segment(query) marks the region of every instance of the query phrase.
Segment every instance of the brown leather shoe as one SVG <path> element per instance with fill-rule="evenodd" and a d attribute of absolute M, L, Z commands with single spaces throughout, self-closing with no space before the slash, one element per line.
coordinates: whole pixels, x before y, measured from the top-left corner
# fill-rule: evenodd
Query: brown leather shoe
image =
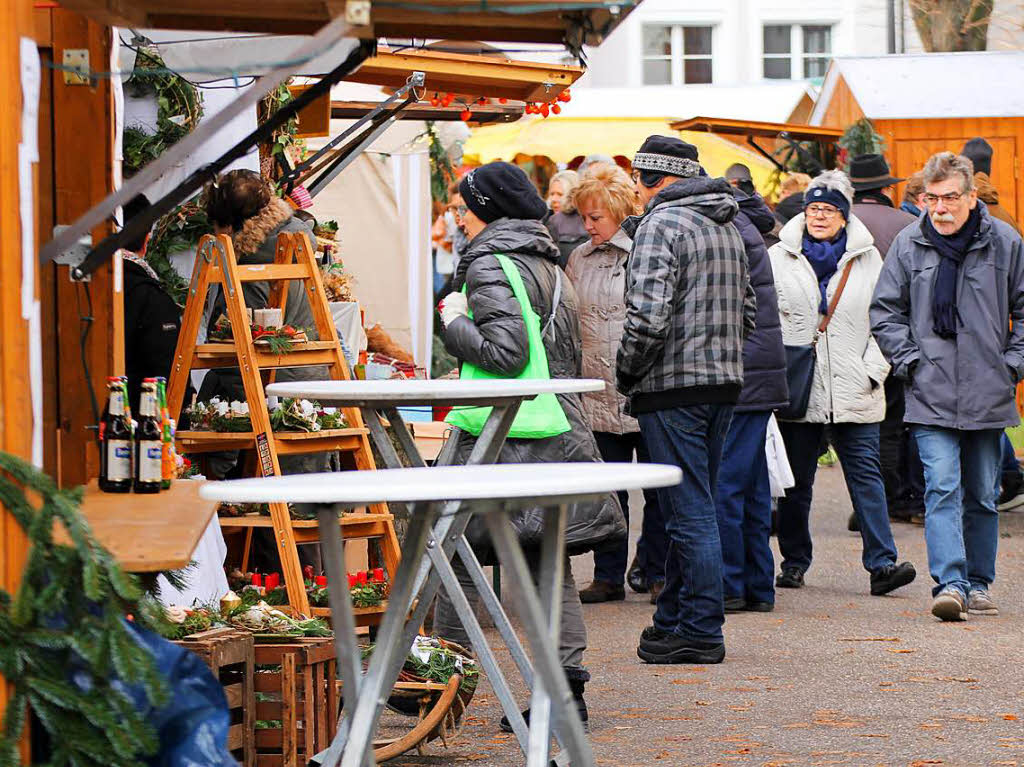
<path fill-rule="evenodd" d="M 650 603 L 653 605 L 657 603 L 658 598 L 664 587 L 665 583 L 664 581 L 655 581 L 650 588 Z"/>
<path fill-rule="evenodd" d="M 595 579 L 587 588 L 580 591 L 579 595 L 581 603 L 596 603 L 614 601 L 621 601 L 625 599 L 625 590 L 622 584 L 617 585 Z"/>

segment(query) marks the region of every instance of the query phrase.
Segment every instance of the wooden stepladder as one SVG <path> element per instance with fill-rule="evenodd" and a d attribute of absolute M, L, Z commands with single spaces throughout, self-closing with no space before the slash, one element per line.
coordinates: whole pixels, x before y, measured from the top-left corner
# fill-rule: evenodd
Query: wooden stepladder
<path fill-rule="evenodd" d="M 358 408 L 343 409 L 347 427 L 316 432 L 272 432 L 264 385 L 272 381 L 276 369 L 317 365 L 329 367 L 329 380 L 347 380 L 350 376 L 333 321 L 309 236 L 302 232 L 280 234 L 273 264 L 238 265 L 230 237 L 207 235 L 200 241 L 168 388 L 168 408 L 173 417 L 179 417 L 190 370 L 236 366 L 240 371 L 253 428 L 252 432 L 179 431 L 175 442 L 180 453 L 198 453 L 231 450 L 255 451 L 247 464 L 264 476 L 281 475 L 279 456 L 338 450 L 347 469 L 375 470 L 368 434 Z M 319 542 L 317 520 L 293 520 L 285 503 L 270 504 L 270 516 L 221 517 L 220 524 L 225 533 L 246 534 L 242 566 L 244 570 L 254 528 L 264 527 L 273 529 L 290 608 L 303 615 L 328 615 L 329 608 L 310 609 L 296 545 Z M 271 286 L 266 308 L 286 308 L 289 280 L 301 280 L 312 310 L 318 340 L 293 344 L 291 351 L 280 354 L 254 343 L 242 289 L 245 282 L 270 282 Z M 399 547 L 391 513 L 383 505 L 341 515 L 341 533 L 346 540 L 378 541 L 381 563 L 392 579 L 398 566 Z M 213 286 L 221 286 L 232 331 L 232 341 L 197 344 L 197 337 L 208 294 Z M 374 624 L 387 606 L 356 609 L 359 625 Z"/>

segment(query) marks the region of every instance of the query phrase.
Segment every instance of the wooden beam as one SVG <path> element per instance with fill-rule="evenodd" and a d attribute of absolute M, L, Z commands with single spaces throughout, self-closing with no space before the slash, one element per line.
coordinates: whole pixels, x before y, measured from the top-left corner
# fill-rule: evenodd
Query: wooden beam
<path fill-rule="evenodd" d="M 523 116 L 525 107 L 524 103 L 512 103 L 505 105 L 489 103 L 484 105 L 472 105 L 472 122 L 478 124 L 486 124 L 498 122 L 514 122 Z M 462 112 L 465 107 L 458 105 L 434 107 L 425 102 L 419 102 L 399 112 L 398 120 L 460 121 Z M 357 119 L 363 116 L 379 105 L 380 102 L 331 101 L 331 117 L 337 119 Z"/>
<path fill-rule="evenodd" d="M 106 376 L 123 373 L 123 334 L 119 339 L 115 331 L 123 326 L 123 305 L 120 292 L 115 295 L 113 265 L 109 262 L 95 272 L 90 283 L 71 283 L 68 266 L 56 268 L 58 367 L 60 374 L 59 406 L 60 474 L 63 485 L 82 484 L 99 474 L 99 460 L 95 432 L 89 428 L 97 425 L 89 392 L 89 382 L 96 395 L 98 407 L 102 410 Z M 89 85 L 65 85 L 63 73 L 54 71 L 52 80 L 53 94 L 55 216 L 58 223 L 69 224 L 112 190 L 112 153 L 113 109 L 109 78 L 97 78 Z M 54 59 L 61 61 L 64 49 L 88 49 L 92 70 L 109 70 L 110 29 L 65 9 L 56 9 L 53 23 Z M 93 230 L 94 243 L 113 230 L 109 222 Z M 92 316 L 83 358 L 81 339 L 86 323 L 82 318 Z M 87 380 L 85 365 L 90 369 Z"/>
<path fill-rule="evenodd" d="M 28 459 L 31 455 L 32 429 L 31 393 L 29 387 L 29 347 L 28 324 L 22 317 L 22 300 L 23 268 L 20 207 L 22 198 L 34 199 L 34 188 L 22 188 L 19 178 L 18 145 L 23 139 L 21 132 L 22 94 L 21 88 L 20 41 L 22 37 L 33 38 L 36 29 L 31 0 L 0 0 L 0 8 L 4 21 L 0 29 L 0 76 L 6 85 L 6 107 L 0 115 L 0 231 L 3 235 L 0 239 L 0 450 Z M 0 589 L 12 594 L 17 591 L 28 549 L 26 536 L 7 511 L 0 507 Z M 6 681 L 0 678 L 0 718 L 2 718 L 12 691 Z M 29 764 L 27 737 L 19 746 L 22 763 Z M 30 266 L 38 286 L 38 269 L 34 258 Z"/>

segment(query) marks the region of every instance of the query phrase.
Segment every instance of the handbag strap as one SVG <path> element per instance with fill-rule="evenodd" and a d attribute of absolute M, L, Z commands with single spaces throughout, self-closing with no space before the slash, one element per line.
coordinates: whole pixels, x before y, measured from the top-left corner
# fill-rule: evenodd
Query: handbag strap
<path fill-rule="evenodd" d="M 827 329 L 849 278 L 850 272 L 853 265 L 852 258 L 846 265 L 842 273 L 840 281 L 834 294 L 827 308 L 827 313 L 822 317 L 818 327 L 818 334 L 824 333 Z"/>

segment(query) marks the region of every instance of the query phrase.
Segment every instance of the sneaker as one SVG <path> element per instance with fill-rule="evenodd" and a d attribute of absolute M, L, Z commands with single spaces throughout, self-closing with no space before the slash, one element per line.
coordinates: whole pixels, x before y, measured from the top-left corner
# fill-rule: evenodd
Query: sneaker
<path fill-rule="evenodd" d="M 787 588 L 802 588 L 804 585 L 804 573 L 797 568 L 793 567 L 783 568 L 781 573 L 776 577 L 776 587 Z"/>
<path fill-rule="evenodd" d="M 1024 488 L 1008 488 L 1003 490 L 997 502 L 997 510 L 1001 512 L 1017 509 L 1024 505 Z"/>
<path fill-rule="evenodd" d="M 650 585 L 650 604 L 656 605 L 659 597 L 665 585 L 665 581 L 656 581 Z"/>
<path fill-rule="evenodd" d="M 621 601 L 625 599 L 625 591 L 623 585 L 617 585 L 595 579 L 587 588 L 580 591 L 579 594 L 580 601 L 585 604 L 615 601 Z"/>
<path fill-rule="evenodd" d="M 724 600 L 724 611 L 726 614 L 743 612 L 747 610 L 747 602 L 745 598 L 741 597 L 726 597 Z"/>
<path fill-rule="evenodd" d="M 916 578 L 916 571 L 913 565 L 907 561 L 902 563 L 887 565 L 872 572 L 870 578 L 870 595 L 878 596 L 886 594 L 910 583 Z"/>
<path fill-rule="evenodd" d="M 626 581 L 632 591 L 638 593 L 647 593 L 649 590 L 649 585 L 644 570 L 639 566 L 637 556 L 634 557 L 628 568 L 626 576 Z"/>
<path fill-rule="evenodd" d="M 855 512 L 851 512 L 850 517 L 849 515 L 847 526 L 847 530 L 851 532 L 860 532 L 861 528 L 860 526 L 860 522 Z"/>
<path fill-rule="evenodd" d="M 773 602 L 757 601 L 753 601 L 747 600 L 744 611 L 749 612 L 773 612 L 775 606 Z"/>
<path fill-rule="evenodd" d="M 966 621 L 968 617 L 968 609 L 962 594 L 958 589 L 951 587 L 945 587 L 934 597 L 931 611 L 933 615 L 943 621 Z"/>
<path fill-rule="evenodd" d="M 637 650 L 637 656 L 647 664 L 674 664 L 689 663 L 705 665 L 721 663 L 725 656 L 725 643 L 712 643 L 689 640 L 674 634 L 660 630 L 652 626 L 642 631 L 640 644 Z"/>
<path fill-rule="evenodd" d="M 987 589 L 981 588 L 973 588 L 970 592 L 967 603 L 969 613 L 985 615 L 999 615 L 999 610 Z"/>

